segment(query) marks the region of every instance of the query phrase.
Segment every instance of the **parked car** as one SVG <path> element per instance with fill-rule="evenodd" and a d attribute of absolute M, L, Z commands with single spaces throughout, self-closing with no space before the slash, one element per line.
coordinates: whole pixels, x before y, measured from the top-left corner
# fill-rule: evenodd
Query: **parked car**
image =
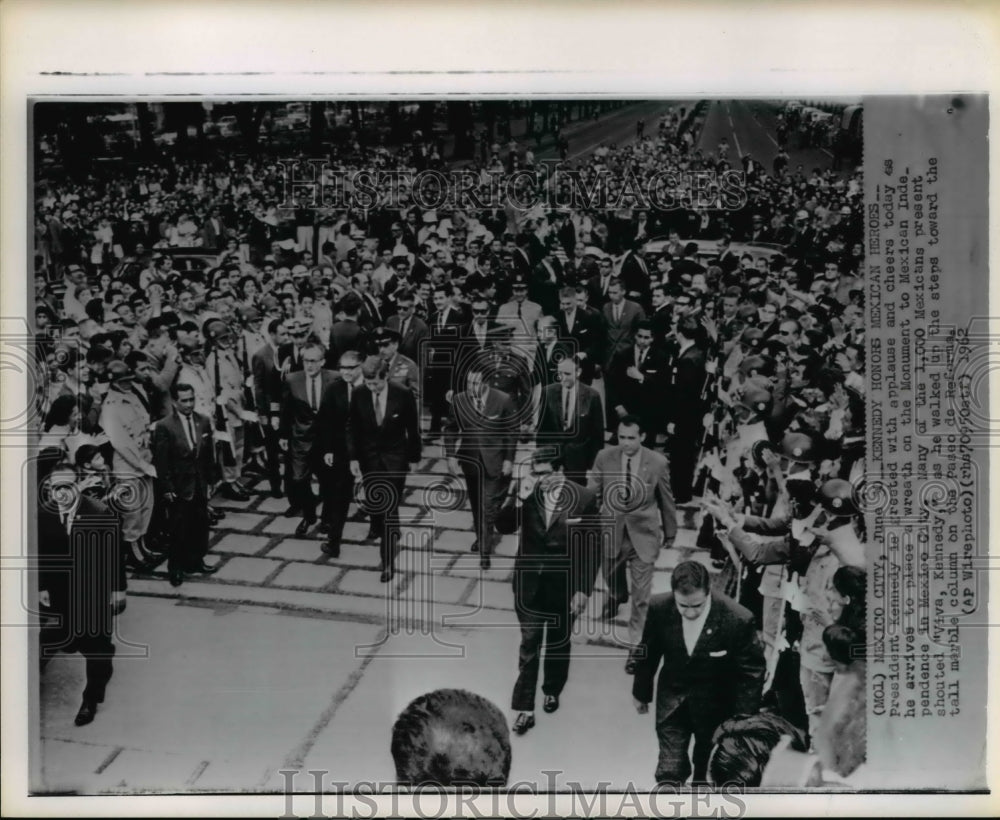
<path fill-rule="evenodd" d="M 749 253 L 756 260 L 759 256 L 769 260 L 777 254 L 783 253 L 784 249 L 782 245 L 770 243 L 741 243 L 733 242 L 730 246 L 731 250 L 737 257 L 741 257 L 744 253 Z M 694 258 L 698 263 L 706 266 L 710 260 L 718 256 L 718 239 L 700 239 L 688 240 L 680 239 L 681 245 L 687 245 L 690 241 L 699 246 Z M 668 237 L 655 237 L 647 242 L 643 249 L 646 258 L 654 260 L 660 256 L 669 242 Z"/>

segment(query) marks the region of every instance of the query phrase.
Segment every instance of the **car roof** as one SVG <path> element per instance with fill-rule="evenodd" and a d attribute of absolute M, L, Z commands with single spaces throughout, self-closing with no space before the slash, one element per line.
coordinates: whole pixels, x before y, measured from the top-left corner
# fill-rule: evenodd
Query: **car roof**
<path fill-rule="evenodd" d="M 759 257 L 770 258 L 784 251 L 783 245 L 771 243 L 746 243 L 732 242 L 729 249 L 739 257 L 744 253 L 749 253 L 755 258 Z M 704 258 L 716 256 L 718 239 L 679 239 L 681 246 L 693 243 L 699 247 L 696 256 Z M 660 254 L 669 242 L 668 237 L 656 237 L 645 243 L 644 252 L 648 254 Z"/>

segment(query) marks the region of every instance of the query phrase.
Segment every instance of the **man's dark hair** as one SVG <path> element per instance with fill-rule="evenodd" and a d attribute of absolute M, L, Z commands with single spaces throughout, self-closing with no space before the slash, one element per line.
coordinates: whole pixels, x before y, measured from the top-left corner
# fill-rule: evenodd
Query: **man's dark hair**
<path fill-rule="evenodd" d="M 502 787 L 506 785 L 511 765 L 511 747 L 507 723 L 500 709 L 489 700 L 468 691 L 455 689 L 439 689 L 416 698 L 400 714 L 392 728 L 391 751 L 395 765 L 398 784 L 411 787 L 422 785 L 446 788 L 465 785 L 484 787 Z"/>
<path fill-rule="evenodd" d="M 175 382 L 171 387 L 170 391 L 172 398 L 177 399 L 180 393 L 185 392 L 194 392 L 195 389 L 193 385 L 187 382 Z"/>
<path fill-rule="evenodd" d="M 345 314 L 349 316 L 355 316 L 359 314 L 362 308 L 363 304 L 360 296 L 353 292 L 348 292 L 342 299 L 340 303 L 340 307 Z"/>
<path fill-rule="evenodd" d="M 865 641 L 862 633 L 851 627 L 837 622 L 826 627 L 822 634 L 823 643 L 831 659 L 838 663 L 848 665 L 865 657 Z"/>
<path fill-rule="evenodd" d="M 373 355 L 366 358 L 361 365 L 361 370 L 363 378 L 368 379 L 378 379 L 380 380 L 388 378 L 389 363 L 378 356 Z"/>
<path fill-rule="evenodd" d="M 773 750 L 784 734 L 791 737 L 791 749 L 802 752 L 807 751 L 805 733 L 782 717 L 771 712 L 762 712 L 754 715 L 730 718 L 718 726 L 713 737 L 713 749 L 710 756 L 708 772 L 712 785 L 732 784 L 744 788 L 759 787 Z"/>
<path fill-rule="evenodd" d="M 676 566 L 671 574 L 671 591 L 687 594 L 698 591 L 710 592 L 710 576 L 706 566 L 696 561 L 683 561 Z"/>
<path fill-rule="evenodd" d="M 553 447 L 540 447 L 532 453 L 532 465 L 547 464 L 551 466 L 554 471 L 559 471 L 564 465 L 563 457 L 557 448 Z"/>
<path fill-rule="evenodd" d="M 619 426 L 636 427 L 639 429 L 640 433 L 644 432 L 642 422 L 639 416 L 634 414 L 627 414 L 619 419 Z"/>

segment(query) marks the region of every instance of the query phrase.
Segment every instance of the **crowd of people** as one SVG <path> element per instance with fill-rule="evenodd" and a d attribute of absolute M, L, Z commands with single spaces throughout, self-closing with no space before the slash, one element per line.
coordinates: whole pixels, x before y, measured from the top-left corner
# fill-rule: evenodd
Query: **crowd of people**
<path fill-rule="evenodd" d="M 541 670 L 545 712 L 556 711 L 569 668 L 569 623 L 583 610 L 601 569 L 608 592 L 601 617 L 613 619 L 630 600 L 628 670 L 637 710 L 648 709 L 660 659 L 657 703 L 661 782 L 705 781 L 744 722 L 770 737 L 778 723 L 841 777 L 864 761 L 865 534 L 855 491 L 864 469 L 864 274 L 860 174 L 766 166 L 749 155 L 732 160 L 745 179 L 746 203 L 732 211 L 713 187 L 706 205 L 680 183 L 676 209 L 639 208 L 624 190 L 628 175 L 673 170 L 681 180 L 730 168 L 728 156 L 699 150 L 675 114 L 624 145 L 606 145 L 562 168 L 601 183 L 619 207 L 419 208 L 404 190 L 399 201 L 372 209 L 285 207 L 282 166 L 263 159 L 164 160 L 136 171 L 44 182 L 37 201 L 34 317 L 38 351 L 39 532 L 63 533 L 39 544 L 43 555 L 69 549 L 84 506 L 118 522 L 127 567 L 145 573 L 166 559 L 170 585 L 216 570 L 208 559 L 209 529 L 226 515 L 212 497 L 243 501 L 262 491 L 287 500 L 297 535 L 322 534 L 319 550 L 336 560 L 349 514 L 368 519 L 383 582 L 394 578 L 399 541 L 391 533 L 408 471 L 437 443 L 472 510 L 479 563 L 486 573 L 501 533 L 521 529 L 514 602 L 523 628 L 513 730 L 521 735 L 534 725 L 535 686 Z M 682 508 L 690 508 L 713 573 L 699 563 L 675 570 L 668 599 L 649 594 L 660 549 L 672 546 Z M 573 554 L 572 586 L 552 586 L 575 519 L 612 519 L 611 551 Z M 89 685 L 76 723 L 92 721 L 111 670 L 107 662 Z M 57 612 L 87 588 L 57 590 L 43 577 L 43 603 Z M 726 617 L 724 628 L 709 656 L 699 639 L 707 620 Z M 92 643 L 52 634 L 49 646 L 94 655 Z M 572 193 L 565 176 L 540 174 L 534 184 Z M 125 578 L 101 586 L 120 611 Z M 523 476 L 515 463 L 519 443 L 536 451 Z M 499 169 L 534 167 L 513 149 Z M 379 153 L 382 167 L 406 166 L 410 157 Z M 707 682 L 719 683 L 709 700 L 686 697 Z M 114 654 L 109 640 L 99 640 L 99 654 Z"/>

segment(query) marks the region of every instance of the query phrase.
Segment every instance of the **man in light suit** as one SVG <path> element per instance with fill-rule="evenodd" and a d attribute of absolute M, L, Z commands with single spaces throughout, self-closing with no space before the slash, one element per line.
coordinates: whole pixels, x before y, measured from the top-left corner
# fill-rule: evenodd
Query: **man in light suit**
<path fill-rule="evenodd" d="M 490 569 L 492 552 L 495 544 L 494 521 L 504 488 L 512 472 L 519 423 L 511 399 L 504 392 L 488 387 L 482 362 L 473 362 L 466 371 L 466 390 L 454 395 L 445 434 L 445 451 L 452 474 L 457 476 L 460 470 L 465 479 L 477 537 L 471 550 L 480 552 L 480 564 L 483 569 Z"/>
<path fill-rule="evenodd" d="M 514 733 L 523 734 L 534 726 L 534 703 L 544 644 L 543 710 L 549 714 L 559 709 L 559 697 L 568 677 L 573 619 L 585 609 L 598 572 L 601 538 L 596 494 L 587 489 L 567 487 L 561 461 L 550 446 L 534 451 L 530 479 L 520 483 L 518 504 L 504 504 L 497 516 L 497 529 L 503 533 L 513 533 L 520 527 L 520 536 L 513 577 L 515 608 L 521 630 L 518 677 L 512 694 L 512 709 L 518 713 L 513 725 Z"/>
<path fill-rule="evenodd" d="M 496 317 L 498 323 L 513 328 L 513 345 L 530 359 L 534 356 L 536 327 L 538 319 L 543 315 L 541 306 L 527 299 L 528 289 L 528 281 L 524 275 L 515 275 L 511 282 L 513 296 L 511 300 L 499 306 Z"/>
<path fill-rule="evenodd" d="M 654 568 L 661 546 L 671 547 L 677 533 L 676 512 L 671 491 L 668 463 L 665 456 L 641 446 L 641 422 L 636 416 L 624 416 L 618 427 L 618 445 L 606 448 L 598 455 L 590 475 L 589 487 L 597 492 L 602 501 L 603 512 L 615 518 L 615 536 L 605 553 L 604 574 L 609 594 L 602 615 L 606 620 L 616 617 L 619 606 L 628 600 L 626 563 L 632 580 L 632 606 L 629 624 L 630 643 L 633 648 L 626 664 L 626 672 L 632 674 L 636 660 L 635 649 L 640 641 L 649 601 Z"/>
<path fill-rule="evenodd" d="M 195 392 L 192 384 L 178 383 L 172 390 L 176 412 L 157 422 L 153 432 L 152 453 L 161 497 L 169 508 L 169 525 L 168 569 L 171 586 L 180 586 L 186 573 L 214 573 L 217 568 L 206 564 L 204 558 L 208 551 L 209 531 L 209 487 L 215 476 L 214 449 L 212 423 L 208 417 L 195 412 Z"/>
<path fill-rule="evenodd" d="M 557 365 L 558 383 L 547 386 L 542 392 L 536 446 L 558 447 L 567 480 L 586 487 L 587 475 L 603 445 L 604 437 L 603 412 L 600 397 L 595 389 L 579 381 L 580 365 L 574 358 L 564 358 Z"/>
<path fill-rule="evenodd" d="M 412 393 L 404 387 L 391 381 L 388 362 L 372 355 L 364 361 L 361 368 L 364 385 L 353 391 L 347 434 L 347 450 L 351 471 L 356 479 L 365 481 L 365 496 L 378 505 L 378 510 L 370 509 L 372 531 L 380 536 L 381 582 L 388 583 L 394 576 L 399 543 L 387 525 L 396 519 L 410 465 L 418 463 L 421 457 L 421 443 L 417 406 Z"/>
<path fill-rule="evenodd" d="M 653 696 L 653 681 L 659 667 L 656 697 L 656 728 L 659 744 L 659 758 L 655 773 L 657 783 L 681 787 L 693 771 L 693 785 L 705 783 L 714 730 L 724 721 L 735 716 L 756 714 L 759 710 L 765 667 L 763 651 L 751 612 L 725 596 L 710 591 L 710 572 L 699 562 L 684 561 L 671 572 L 671 593 L 655 596 L 650 603 L 632 688 L 636 712 L 645 715 Z M 688 752 L 692 735 L 695 742 L 691 761 Z"/>
<path fill-rule="evenodd" d="M 295 531 L 297 537 L 304 537 L 316 520 L 317 499 L 312 490 L 311 479 L 314 474 L 325 487 L 327 476 L 319 449 L 314 446 L 317 438 L 317 417 L 325 395 L 339 378 L 335 372 L 323 368 L 326 352 L 319 342 L 309 342 L 301 348 L 303 370 L 288 373 L 283 386 L 279 432 L 279 446 L 287 455 L 286 481 L 290 504 L 302 512 L 303 518 Z M 324 504 L 324 524 L 328 526 L 328 505 Z"/>

